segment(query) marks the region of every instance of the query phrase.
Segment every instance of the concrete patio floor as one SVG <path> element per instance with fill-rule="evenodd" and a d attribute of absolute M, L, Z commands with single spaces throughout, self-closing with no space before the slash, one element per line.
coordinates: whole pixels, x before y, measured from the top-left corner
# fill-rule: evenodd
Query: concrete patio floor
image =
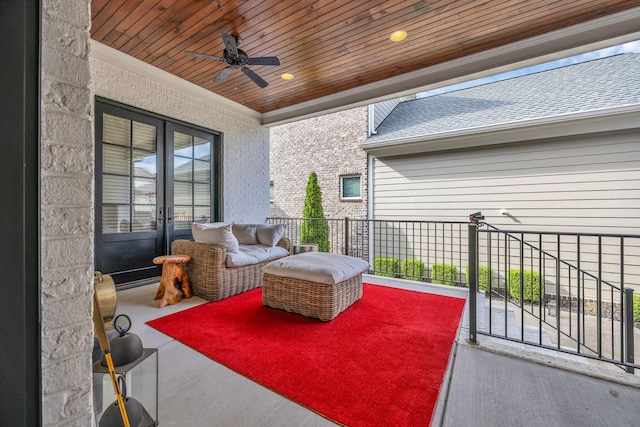
<path fill-rule="evenodd" d="M 466 310 L 431 425 L 452 427 L 465 426 L 545 426 L 640 426 L 640 376 L 627 374 L 618 368 L 583 358 L 480 335 L 477 344 L 468 344 L 468 319 Z M 158 348 L 159 372 L 158 418 L 160 426 L 284 426 L 336 426 L 333 422 L 257 384 L 146 325 L 146 321 L 207 302 L 197 296 L 161 309 L 153 299 L 157 285 L 153 284 L 117 292 L 117 312 L 130 315 L 133 325 L 131 331 L 139 335 L 145 347 Z M 466 290 L 436 285 L 428 285 L 367 275 L 364 280 L 371 283 L 461 297 L 466 297 Z"/>

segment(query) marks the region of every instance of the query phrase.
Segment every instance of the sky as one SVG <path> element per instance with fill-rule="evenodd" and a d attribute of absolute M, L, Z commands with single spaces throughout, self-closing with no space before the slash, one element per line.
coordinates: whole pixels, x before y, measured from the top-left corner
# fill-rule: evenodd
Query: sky
<path fill-rule="evenodd" d="M 417 96 L 420 98 L 463 89 L 520 76 L 562 67 L 624 53 L 640 53 L 640 41 L 635 41 L 569 57 L 537 65 L 494 75 L 461 83 L 419 93 Z"/>

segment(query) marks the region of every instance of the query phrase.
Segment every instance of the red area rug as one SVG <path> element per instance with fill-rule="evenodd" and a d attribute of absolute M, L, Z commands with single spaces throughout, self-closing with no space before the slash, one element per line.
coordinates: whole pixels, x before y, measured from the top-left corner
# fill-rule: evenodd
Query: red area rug
<path fill-rule="evenodd" d="M 465 301 L 462 299 L 365 284 L 362 298 L 329 323 L 262 306 L 260 288 L 219 302 L 212 302 L 147 322 L 151 326 L 218 362 L 262 385 L 340 424 L 351 426 L 425 426 L 429 424 L 442 382 Z"/>

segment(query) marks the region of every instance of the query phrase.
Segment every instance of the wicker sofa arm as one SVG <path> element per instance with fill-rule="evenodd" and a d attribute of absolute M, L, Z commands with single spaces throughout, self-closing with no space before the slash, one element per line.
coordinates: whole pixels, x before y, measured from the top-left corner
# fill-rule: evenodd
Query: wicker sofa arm
<path fill-rule="evenodd" d="M 191 261 L 185 264 L 185 270 L 189 278 L 192 288 L 194 294 L 207 299 L 211 299 L 215 298 L 216 289 L 207 285 L 207 283 L 216 284 L 221 281 L 221 275 L 224 270 L 227 252 L 225 248 L 219 245 L 201 243 L 190 240 L 176 240 L 172 242 L 171 249 L 172 254 L 182 254 L 191 256 Z"/>
<path fill-rule="evenodd" d="M 280 239 L 280 240 L 277 244 L 277 246 L 283 247 L 285 249 L 289 252 L 291 251 L 291 246 L 290 241 L 288 238 L 284 237 Z"/>

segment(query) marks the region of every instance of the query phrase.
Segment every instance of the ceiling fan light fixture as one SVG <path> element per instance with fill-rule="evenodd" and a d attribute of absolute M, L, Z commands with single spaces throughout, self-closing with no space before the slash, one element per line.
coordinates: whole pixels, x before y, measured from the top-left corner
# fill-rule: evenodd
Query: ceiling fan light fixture
<path fill-rule="evenodd" d="M 407 36 L 407 32 L 403 30 L 398 30 L 391 33 L 390 38 L 390 40 L 396 42 L 403 41 Z"/>
<path fill-rule="evenodd" d="M 282 79 L 288 81 L 292 80 L 294 79 L 294 75 L 290 73 L 283 73 L 281 76 Z"/>
<path fill-rule="evenodd" d="M 224 33 L 221 33 L 221 37 L 225 46 L 222 56 L 217 56 L 200 53 L 192 51 L 186 51 L 185 54 L 198 57 L 219 61 L 227 64 L 225 68 L 219 72 L 213 80 L 218 83 L 224 82 L 231 72 L 239 69 L 257 85 L 261 88 L 268 86 L 268 82 L 263 79 L 247 66 L 259 65 L 276 66 L 280 65 L 279 59 L 275 56 L 261 57 L 249 57 L 246 52 L 238 48 L 240 41 L 240 37 Z"/>

